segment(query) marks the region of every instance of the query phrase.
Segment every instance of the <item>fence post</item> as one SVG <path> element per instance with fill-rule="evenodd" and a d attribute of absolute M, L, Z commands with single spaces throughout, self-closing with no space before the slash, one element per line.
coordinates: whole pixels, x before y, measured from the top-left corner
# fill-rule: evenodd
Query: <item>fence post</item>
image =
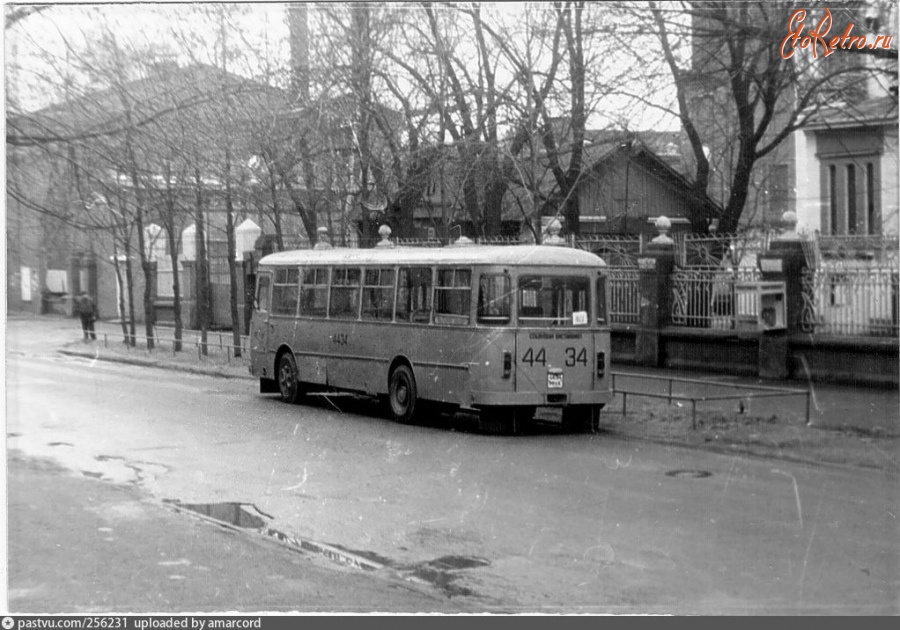
<path fill-rule="evenodd" d="M 764 330 L 759 333 L 758 375 L 762 378 L 773 379 L 784 379 L 790 377 L 790 335 L 802 332 L 803 290 L 803 276 L 808 266 L 801 239 L 794 231 L 797 221 L 795 213 L 786 211 L 781 219 L 788 227 L 786 232 L 770 242 L 767 251 L 759 256 L 758 263 L 761 273 L 761 280 L 765 282 L 774 281 L 785 283 L 785 328 L 777 330 Z"/>
<path fill-rule="evenodd" d="M 657 367 L 661 364 L 660 331 L 671 321 L 671 292 L 670 281 L 675 259 L 674 241 L 666 235 L 671 222 L 666 217 L 660 217 L 656 224 L 661 234 L 650 242 L 637 260 L 639 269 L 639 316 L 640 328 L 636 331 L 635 346 L 635 358 L 638 365 Z"/>

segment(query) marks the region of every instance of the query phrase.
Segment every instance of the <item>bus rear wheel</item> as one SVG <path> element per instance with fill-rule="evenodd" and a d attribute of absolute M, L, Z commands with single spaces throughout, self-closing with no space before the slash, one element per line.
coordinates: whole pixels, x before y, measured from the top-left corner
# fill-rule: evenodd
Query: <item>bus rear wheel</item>
<path fill-rule="evenodd" d="M 480 411 L 480 423 L 482 430 L 490 433 L 502 435 L 517 435 L 521 432 L 525 424 L 533 419 L 536 409 L 532 406 L 511 406 L 509 407 L 485 408 Z"/>
<path fill-rule="evenodd" d="M 293 404 L 298 403 L 302 397 L 302 391 L 298 376 L 298 372 L 295 357 L 289 352 L 280 357 L 278 369 L 278 384 L 279 392 L 283 401 Z"/>
<path fill-rule="evenodd" d="M 580 433 L 585 432 L 595 433 L 599 431 L 600 415 L 600 411 L 603 407 L 602 403 L 594 405 L 574 405 L 563 409 L 562 418 L 562 427 L 564 431 Z"/>
<path fill-rule="evenodd" d="M 418 400 L 415 379 L 411 369 L 405 365 L 400 365 L 394 369 L 389 378 L 389 392 L 388 399 L 391 415 L 398 423 L 411 423 L 416 415 Z"/>

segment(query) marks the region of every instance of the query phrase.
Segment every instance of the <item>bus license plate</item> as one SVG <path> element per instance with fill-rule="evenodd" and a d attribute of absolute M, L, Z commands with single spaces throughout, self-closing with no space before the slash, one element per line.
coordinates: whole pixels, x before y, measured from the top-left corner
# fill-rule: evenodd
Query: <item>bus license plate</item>
<path fill-rule="evenodd" d="M 547 377 L 548 381 L 547 385 L 549 389 L 559 389 L 563 388 L 563 374 L 548 373 Z"/>

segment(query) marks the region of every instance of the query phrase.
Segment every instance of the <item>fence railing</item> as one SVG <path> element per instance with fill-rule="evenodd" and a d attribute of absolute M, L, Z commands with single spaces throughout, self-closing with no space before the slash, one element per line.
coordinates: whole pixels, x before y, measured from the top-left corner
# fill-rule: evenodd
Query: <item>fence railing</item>
<path fill-rule="evenodd" d="M 694 267 L 692 268 L 676 268 L 673 272 L 671 278 L 673 296 L 671 317 L 673 325 L 701 328 L 707 328 L 727 330 L 733 329 L 735 324 L 735 306 L 736 302 L 735 283 L 756 281 L 760 279 L 760 271 L 751 267 Z M 750 303 L 742 304 L 742 312 L 749 312 L 753 307 Z M 741 296 L 741 300 L 753 298 Z"/>
<path fill-rule="evenodd" d="M 808 333 L 850 336 L 860 335 L 883 336 L 898 336 L 898 306 L 900 274 L 896 268 L 874 267 L 849 268 L 845 267 L 807 269 L 802 276 L 803 306 L 801 313 L 801 327 Z"/>
<path fill-rule="evenodd" d="M 607 287 L 609 310 L 608 316 L 611 324 L 635 324 L 639 322 L 640 310 L 640 295 L 639 270 L 635 267 L 609 267 L 607 278 Z"/>
<path fill-rule="evenodd" d="M 240 344 L 234 344 L 232 332 L 208 331 L 206 343 L 202 342 L 200 330 L 184 330 L 180 341 L 176 340 L 172 329 L 160 329 L 165 333 L 160 335 L 160 330 L 156 330 L 153 338 L 154 348 L 150 351 L 175 355 L 188 353 L 197 355 L 198 360 L 220 360 L 224 358 L 227 363 L 244 364 L 250 362 L 250 336 L 240 335 Z M 96 334 L 98 342 L 102 342 L 106 348 L 118 344 L 126 344 L 138 349 L 147 350 L 147 335 L 128 335 L 119 330 L 98 330 Z"/>

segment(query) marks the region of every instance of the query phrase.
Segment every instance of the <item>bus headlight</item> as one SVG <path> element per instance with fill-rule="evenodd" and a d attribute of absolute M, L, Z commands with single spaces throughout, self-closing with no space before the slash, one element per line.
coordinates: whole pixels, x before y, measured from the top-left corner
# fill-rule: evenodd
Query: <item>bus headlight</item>
<path fill-rule="evenodd" d="M 512 356 L 510 352 L 506 351 L 503 354 L 503 378 L 509 378 L 511 375 L 512 360 Z"/>
<path fill-rule="evenodd" d="M 598 352 L 596 359 L 596 372 L 597 378 L 603 378 L 605 375 L 605 352 Z"/>

